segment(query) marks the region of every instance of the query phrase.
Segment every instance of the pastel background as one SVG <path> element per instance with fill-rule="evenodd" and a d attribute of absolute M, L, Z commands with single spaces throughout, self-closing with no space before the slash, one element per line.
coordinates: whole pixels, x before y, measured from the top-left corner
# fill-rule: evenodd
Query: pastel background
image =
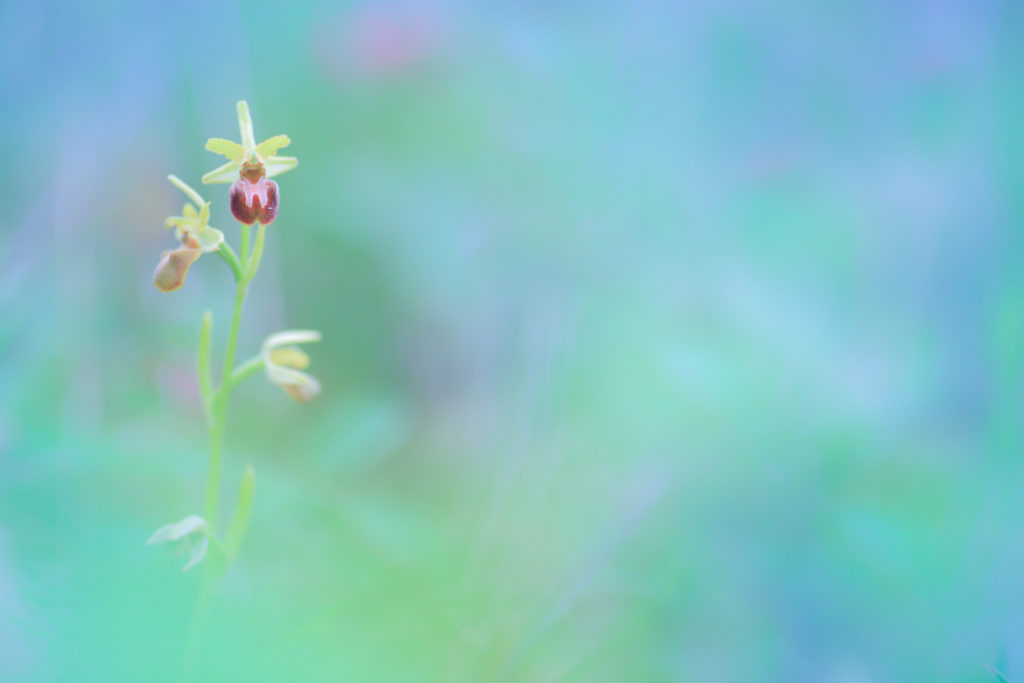
<path fill-rule="evenodd" d="M 239 354 L 251 355 L 267 333 L 290 326 L 322 329 L 325 340 L 309 349 L 324 394 L 302 407 L 257 375 L 238 390 L 228 420 L 224 505 L 246 462 L 254 465 L 258 488 L 248 543 L 220 592 L 199 660 L 200 681 L 781 681 L 967 681 L 1024 680 L 1024 395 L 1024 194 L 1024 19 L 1020 3 L 1000 1 L 385 2 L 29 2 L 0 2 L 0 681 L 178 681 L 200 572 L 180 573 L 183 557 L 142 543 L 156 527 L 201 509 L 207 452 L 193 366 L 200 314 L 209 307 L 222 345 L 231 307 L 230 274 L 218 258 L 199 259 L 181 292 L 161 295 L 150 282 L 160 252 L 174 243 L 161 225 L 183 202 L 167 173 L 193 183 L 221 162 L 202 148 L 208 136 L 236 138 L 235 101 L 250 101 L 258 139 L 287 132 L 300 167 L 280 178 L 282 202 L 243 321 Z M 204 186 L 217 225 L 237 244 L 225 186 Z"/>

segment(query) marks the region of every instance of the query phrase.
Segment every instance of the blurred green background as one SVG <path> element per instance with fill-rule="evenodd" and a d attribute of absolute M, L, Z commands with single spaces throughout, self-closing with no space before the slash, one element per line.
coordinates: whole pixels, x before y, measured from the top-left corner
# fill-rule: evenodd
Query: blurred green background
<path fill-rule="evenodd" d="M 200 572 L 180 573 L 184 558 L 142 543 L 156 527 L 201 510 L 207 448 L 193 367 L 201 311 L 213 309 L 217 349 L 224 343 L 232 298 L 230 274 L 217 257 L 200 258 L 181 291 L 164 296 L 151 285 L 152 269 L 175 240 L 161 226 L 183 201 L 164 176 L 175 172 L 213 201 L 213 222 L 238 246 L 225 185 L 198 187 L 199 176 L 222 162 L 202 148 L 210 136 L 236 138 L 235 101 L 250 101 L 258 139 L 287 132 L 300 167 L 280 178 L 282 202 L 243 321 L 239 355 L 254 354 L 266 333 L 294 326 L 323 330 L 324 341 L 309 348 L 324 394 L 300 406 L 258 375 L 237 391 L 229 413 L 223 516 L 245 463 L 254 465 L 258 490 L 248 542 L 218 595 L 198 664 L 202 681 L 993 681 L 1024 681 L 1024 570 L 1021 385 L 1024 356 L 1022 12 L 1018 2 L 403 2 L 65 3 L 16 1 L 0 3 L 0 198 L 0 681 L 178 681 Z"/>

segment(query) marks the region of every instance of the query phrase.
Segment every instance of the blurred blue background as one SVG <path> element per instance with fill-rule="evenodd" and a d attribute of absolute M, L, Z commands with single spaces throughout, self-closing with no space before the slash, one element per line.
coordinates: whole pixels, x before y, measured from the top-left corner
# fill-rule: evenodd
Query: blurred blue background
<path fill-rule="evenodd" d="M 230 275 L 217 258 L 201 258 L 181 291 L 165 296 L 151 286 L 152 267 L 175 240 L 161 228 L 183 199 L 164 177 L 175 172 L 213 202 L 212 222 L 238 244 L 225 187 L 197 184 L 220 160 L 202 148 L 207 137 L 237 138 L 234 102 L 248 99 L 259 139 L 287 132 L 300 167 L 279 178 L 282 201 L 242 323 L 240 357 L 254 353 L 265 334 L 290 326 L 322 329 L 325 341 L 309 349 L 324 393 L 308 407 L 295 404 L 259 376 L 239 388 L 228 419 L 225 500 L 246 463 L 254 464 L 258 489 L 248 544 L 219 592 L 200 655 L 200 681 L 994 681 L 1024 681 L 1024 572 L 1021 385 L 1024 357 L 1022 5 L 1009 1 L 697 2 L 397 2 L 73 3 L 9 1 L 0 4 L 0 198 L 0 679 L 15 681 L 178 681 L 200 572 L 180 573 L 182 557 L 142 544 L 153 529 L 201 509 L 207 446 L 193 371 L 200 313 L 214 310 L 216 344 L 223 345 L 232 303 Z"/>

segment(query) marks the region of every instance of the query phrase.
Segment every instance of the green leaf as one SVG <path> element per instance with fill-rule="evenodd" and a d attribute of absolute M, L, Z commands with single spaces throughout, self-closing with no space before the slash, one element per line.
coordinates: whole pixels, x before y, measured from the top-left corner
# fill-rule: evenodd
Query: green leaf
<path fill-rule="evenodd" d="M 198 350 L 198 366 L 199 386 L 203 408 L 208 420 L 212 420 L 212 401 L 213 395 L 212 378 L 210 366 L 210 352 L 212 329 L 212 311 L 206 310 L 203 316 L 200 330 Z"/>
<path fill-rule="evenodd" d="M 225 543 L 225 551 L 230 561 L 234 559 L 240 548 L 249 524 L 254 496 L 254 474 L 253 469 L 250 464 L 245 470 L 240 484 L 238 498 L 234 515 L 227 532 Z"/>

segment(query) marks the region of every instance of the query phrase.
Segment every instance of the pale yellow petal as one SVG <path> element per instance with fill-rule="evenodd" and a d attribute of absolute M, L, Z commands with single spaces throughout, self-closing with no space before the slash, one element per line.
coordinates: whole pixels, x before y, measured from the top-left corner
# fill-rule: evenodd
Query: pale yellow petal
<path fill-rule="evenodd" d="M 201 180 L 203 184 L 226 183 L 232 183 L 239 179 L 239 171 L 242 163 L 235 161 L 230 161 L 215 169 L 205 174 Z"/>
<path fill-rule="evenodd" d="M 236 107 L 237 111 L 241 140 L 242 145 L 246 150 L 255 151 L 255 144 L 252 121 L 248 106 L 247 101 L 243 100 L 238 102 Z"/>
<path fill-rule="evenodd" d="M 266 178 L 271 178 L 293 169 L 297 166 L 297 158 L 293 157 L 272 156 L 265 159 Z"/>
<path fill-rule="evenodd" d="M 310 358 L 305 352 L 295 347 L 288 347 L 271 350 L 269 356 L 270 361 L 279 365 L 300 370 L 306 369 L 310 363 Z"/>
<path fill-rule="evenodd" d="M 260 143 L 256 146 L 256 151 L 259 156 L 265 159 L 275 155 L 279 149 L 283 148 L 289 145 L 291 141 L 287 135 L 277 135 L 266 140 Z"/>
<path fill-rule="evenodd" d="M 270 335 L 264 340 L 263 347 L 266 352 L 279 347 L 297 344 L 316 342 L 320 341 L 322 337 L 321 333 L 315 330 L 287 330 Z"/>
<path fill-rule="evenodd" d="M 247 153 L 244 147 L 232 141 L 221 138 L 210 138 L 205 145 L 206 150 L 225 156 L 232 161 L 240 161 L 245 157 Z"/>
<path fill-rule="evenodd" d="M 212 252 L 218 250 L 225 239 L 224 235 L 221 231 L 209 226 L 204 226 L 195 233 L 195 238 L 203 252 Z"/>

